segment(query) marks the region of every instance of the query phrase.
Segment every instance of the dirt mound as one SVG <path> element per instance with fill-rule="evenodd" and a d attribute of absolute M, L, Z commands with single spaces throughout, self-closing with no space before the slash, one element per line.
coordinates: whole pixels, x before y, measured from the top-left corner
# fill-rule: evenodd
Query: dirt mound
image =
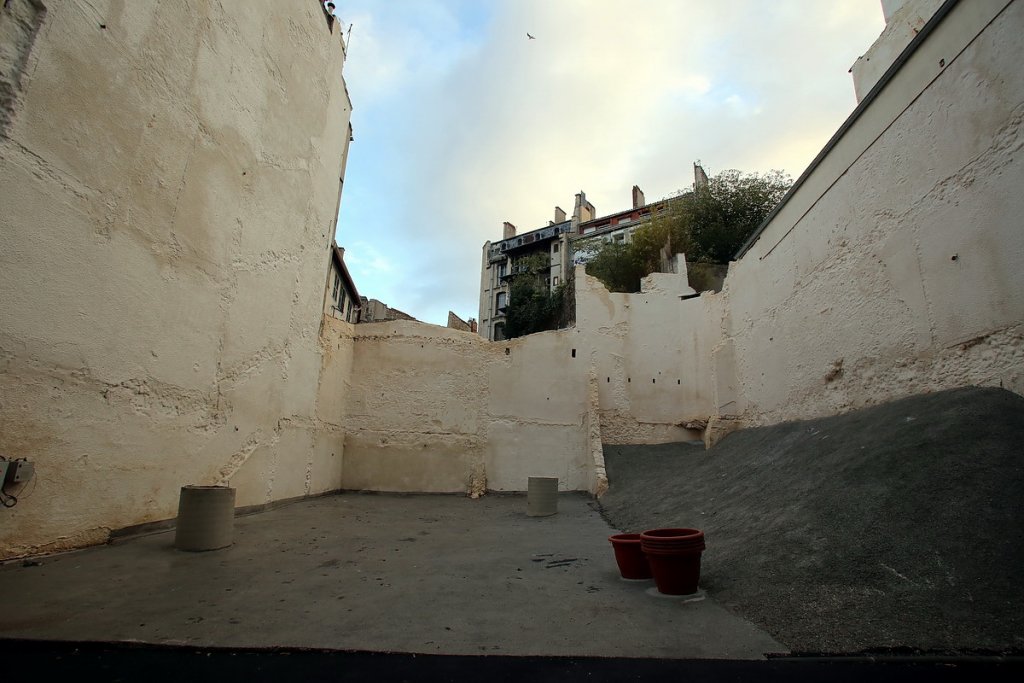
<path fill-rule="evenodd" d="M 689 444 L 604 447 L 611 488 L 599 502 L 610 524 L 625 531 L 664 526 L 691 526 L 705 529 L 708 546 L 703 562 L 702 585 L 716 600 L 761 626 L 796 652 L 847 652 L 891 648 L 951 651 L 1024 650 L 1024 398 L 1003 389 L 966 388 L 914 397 L 835 417 L 745 430 L 731 434 L 710 452 Z"/>

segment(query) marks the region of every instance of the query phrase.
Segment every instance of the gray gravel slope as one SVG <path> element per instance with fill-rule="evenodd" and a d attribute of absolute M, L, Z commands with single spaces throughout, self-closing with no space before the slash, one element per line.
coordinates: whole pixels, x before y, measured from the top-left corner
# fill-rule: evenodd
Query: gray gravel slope
<path fill-rule="evenodd" d="M 702 586 L 723 604 L 762 627 L 796 652 L 845 652 L 904 647 L 930 651 L 1021 650 L 1024 646 L 1024 398 L 1002 389 L 967 388 L 913 397 L 841 416 L 739 431 L 730 435 L 711 451 L 688 444 L 604 447 L 611 488 L 599 503 L 610 524 L 627 532 L 661 526 L 693 526 L 706 530 L 708 547 L 703 559 Z"/>

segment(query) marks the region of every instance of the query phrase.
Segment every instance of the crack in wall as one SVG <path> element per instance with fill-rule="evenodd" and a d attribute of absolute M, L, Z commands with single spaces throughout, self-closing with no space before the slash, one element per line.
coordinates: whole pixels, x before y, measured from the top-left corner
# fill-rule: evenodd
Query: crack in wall
<path fill-rule="evenodd" d="M 97 202 L 101 193 L 88 185 L 69 172 L 56 166 L 18 141 L 9 138 L 4 140 L 4 160 L 20 167 L 40 180 L 47 181 L 56 185 L 58 189 L 72 195 L 77 199 L 84 202 Z"/>

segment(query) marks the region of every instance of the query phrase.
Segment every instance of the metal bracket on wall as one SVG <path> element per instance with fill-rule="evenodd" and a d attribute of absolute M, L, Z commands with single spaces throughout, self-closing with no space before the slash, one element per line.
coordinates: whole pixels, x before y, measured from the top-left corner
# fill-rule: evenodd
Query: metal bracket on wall
<path fill-rule="evenodd" d="M 20 459 L 6 462 L 6 472 L 2 482 L 5 484 L 18 484 L 27 483 L 34 475 L 34 466 L 32 462 L 24 459 Z"/>

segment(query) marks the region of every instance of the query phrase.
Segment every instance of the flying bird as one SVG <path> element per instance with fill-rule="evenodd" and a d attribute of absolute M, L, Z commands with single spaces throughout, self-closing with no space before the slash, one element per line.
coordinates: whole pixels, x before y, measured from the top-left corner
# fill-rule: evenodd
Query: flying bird
<path fill-rule="evenodd" d="M 527 32 L 527 35 L 528 39 L 533 40 L 535 39 L 535 37 L 531 35 L 531 34 Z"/>

